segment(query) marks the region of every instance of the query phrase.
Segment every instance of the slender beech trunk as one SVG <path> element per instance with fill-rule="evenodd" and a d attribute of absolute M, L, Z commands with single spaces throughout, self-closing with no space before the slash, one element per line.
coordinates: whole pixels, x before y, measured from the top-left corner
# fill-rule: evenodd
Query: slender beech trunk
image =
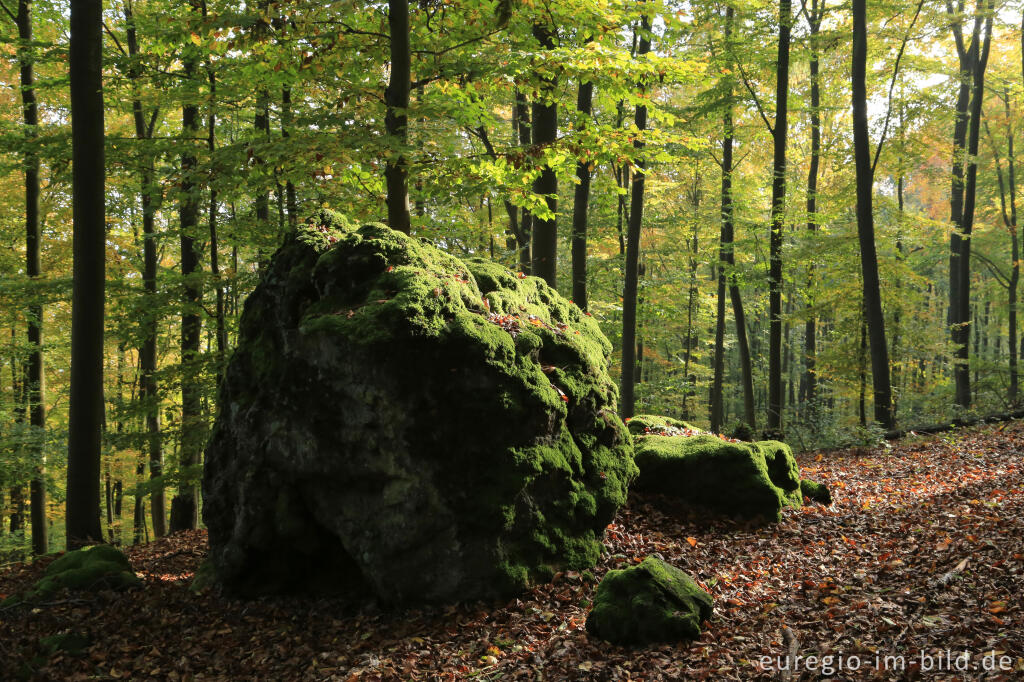
<path fill-rule="evenodd" d="M 157 319 L 152 313 L 145 315 L 141 323 L 143 338 L 140 350 L 140 397 L 145 415 L 150 474 L 152 479 L 163 475 L 163 462 L 159 390 L 156 374 L 158 366 L 157 349 Z M 143 283 L 147 298 L 152 302 L 147 308 L 152 310 L 156 300 L 158 260 L 156 244 L 155 211 L 159 198 L 156 194 L 154 161 L 151 153 L 143 151 L 140 156 L 141 177 L 140 190 L 143 230 Z M 129 54 L 129 76 L 133 90 L 132 106 L 136 137 L 141 142 L 151 139 L 156 116 L 147 124 L 137 85 L 142 76 L 137 33 L 132 2 L 125 4 L 126 37 Z M 164 487 L 158 486 L 151 494 L 151 507 L 154 536 L 159 537 L 166 535 L 166 503 Z M 142 507 L 137 504 L 136 512 Z"/>
<path fill-rule="evenodd" d="M 588 213 L 591 183 L 591 171 L 589 161 L 581 157 L 577 163 L 576 175 L 579 182 L 575 188 L 573 210 L 571 256 L 572 266 L 572 299 L 583 311 L 587 310 L 588 303 L 587 278 L 587 249 Z M 583 130 L 588 125 L 592 110 L 593 82 L 580 82 L 577 100 L 578 123 L 577 130 Z"/>
<path fill-rule="evenodd" d="M 557 218 L 553 215 L 548 219 L 534 218 L 532 233 L 532 273 L 542 278 L 552 287 L 556 287 L 557 257 Z M 532 127 L 533 143 L 536 148 L 553 144 L 557 138 L 557 105 L 554 100 L 556 83 L 555 78 L 545 78 L 540 97 L 532 103 Z M 553 168 L 546 164 L 531 188 L 534 193 L 545 197 L 548 210 L 553 214 L 557 214 L 557 177 Z M 534 24 L 533 35 L 543 49 L 552 50 L 555 46 L 553 29 L 547 25 Z"/>
<path fill-rule="evenodd" d="M 203 429 L 199 378 L 199 359 L 201 328 L 200 310 L 202 293 L 198 279 L 201 273 L 198 237 L 199 185 L 196 181 L 196 166 L 195 141 L 199 135 L 198 107 L 189 101 L 182 108 L 182 131 L 185 142 L 181 158 L 182 179 L 179 212 L 182 288 L 182 309 L 180 342 L 182 411 L 179 465 L 183 471 L 199 463 L 203 441 Z M 196 528 L 198 521 L 198 493 L 195 483 L 181 483 L 171 505 L 170 532 Z M 183 59 L 185 80 L 190 82 L 195 78 L 199 59 L 195 53 L 187 53 Z"/>
<path fill-rule="evenodd" d="M 644 148 L 642 135 L 647 123 L 647 108 L 643 105 L 636 105 L 634 124 L 641 135 L 633 142 L 638 157 L 637 164 L 638 172 L 633 175 L 631 202 L 626 238 L 623 308 L 622 357 L 622 384 L 620 413 L 623 418 L 632 417 L 635 409 L 634 374 L 630 369 L 635 365 L 636 348 L 638 269 L 645 183 L 645 173 L 646 163 L 641 156 Z M 637 55 L 642 56 L 648 53 L 651 47 L 650 18 L 644 13 L 641 26 Z"/>
<path fill-rule="evenodd" d="M 852 100 L 858 234 L 860 248 L 865 322 L 869 339 L 873 393 L 874 420 L 887 430 L 893 428 L 891 405 L 892 399 L 888 349 L 885 333 L 874 231 L 872 203 L 873 173 L 871 158 L 871 146 L 868 129 L 866 79 L 867 49 L 866 0 L 853 0 Z"/>
<path fill-rule="evenodd" d="M 385 180 L 387 191 L 387 214 L 389 226 L 396 230 L 409 234 L 411 229 L 408 183 L 408 169 L 403 153 L 408 140 L 408 122 L 407 111 L 410 103 L 411 83 L 411 62 L 409 5 L 408 0 L 388 0 L 388 16 L 390 35 L 391 74 L 386 93 L 387 106 L 385 124 L 387 133 L 396 149 L 392 150 L 393 158 L 388 159 L 385 170 Z"/>
<path fill-rule="evenodd" d="M 788 101 L 790 39 L 792 19 L 791 0 L 780 0 L 778 44 L 775 124 L 773 128 L 773 170 L 769 260 L 769 349 L 768 432 L 780 436 L 783 427 L 782 420 L 783 387 L 782 380 L 782 300 L 783 273 L 782 252 L 786 196 L 786 156 L 788 132 Z"/>
<path fill-rule="evenodd" d="M 810 31 L 809 42 L 811 51 L 809 64 L 811 105 L 810 112 L 811 136 L 810 159 L 807 182 L 806 202 L 807 218 L 807 231 L 812 236 L 818 231 L 817 216 L 817 188 L 821 149 L 821 107 L 818 36 L 824 12 L 824 0 L 812 0 L 808 17 Z M 817 382 L 816 362 L 817 350 L 817 322 L 814 307 L 813 293 L 815 273 L 815 265 L 812 259 L 808 266 L 806 287 L 808 302 L 806 315 L 804 341 L 805 383 L 806 417 L 812 424 L 816 418 Z"/>
<path fill-rule="evenodd" d="M 219 258 L 218 211 L 217 191 L 212 182 L 212 177 L 209 191 L 208 222 L 210 245 L 210 262 L 216 297 L 215 306 L 216 344 L 218 360 L 218 373 L 224 372 L 227 346 L 225 290 L 222 280 Z M 212 158 L 216 148 L 216 114 L 213 108 L 216 90 L 216 76 L 211 63 L 207 64 L 211 106 L 207 120 L 207 148 Z M 289 218 L 293 217 L 293 213 L 290 209 Z M 290 188 L 294 195 L 294 187 Z"/>
<path fill-rule="evenodd" d="M 530 114 L 530 109 L 525 96 L 521 91 L 515 90 L 513 107 L 513 126 L 518 138 L 518 142 L 525 154 L 533 140 L 533 135 Z M 520 271 L 528 275 L 533 274 L 532 257 L 532 240 L 533 216 L 527 209 L 523 207 L 519 224 L 519 233 L 517 237 L 518 247 L 518 262 Z"/>
<path fill-rule="evenodd" d="M 282 137 L 286 139 L 290 137 L 293 122 L 292 99 L 291 86 L 283 86 L 282 91 L 282 106 L 281 113 Z M 291 179 L 286 179 L 285 183 L 286 203 L 289 227 L 293 230 L 297 227 L 299 220 L 299 213 L 296 188 Z M 213 86 L 213 73 L 211 69 L 211 89 Z"/>
<path fill-rule="evenodd" d="M 100 520 L 100 493 L 99 488 L 102 434 L 104 418 L 103 358 L 105 286 L 105 190 L 104 105 L 102 91 L 102 2 L 98 0 L 76 0 L 70 8 L 70 82 L 72 133 L 73 216 L 73 279 L 70 395 L 69 404 L 66 533 L 68 550 L 104 540 Z"/>
<path fill-rule="evenodd" d="M 27 368 L 27 396 L 29 420 L 34 433 L 28 442 L 28 456 L 33 468 L 33 474 L 30 484 L 30 508 L 33 554 L 40 555 L 48 552 L 48 533 L 46 514 L 45 459 L 44 446 L 46 423 L 44 360 L 42 348 L 43 336 L 43 305 L 35 300 L 28 310 L 27 338 L 29 349 Z M 26 273 L 31 280 L 38 280 L 41 276 L 41 228 L 39 208 L 40 180 L 40 162 L 33 143 L 37 136 L 38 112 L 35 88 L 32 25 L 29 0 L 19 0 L 17 15 L 19 46 L 18 52 L 25 133 L 27 145 L 24 162 L 26 246 Z"/>

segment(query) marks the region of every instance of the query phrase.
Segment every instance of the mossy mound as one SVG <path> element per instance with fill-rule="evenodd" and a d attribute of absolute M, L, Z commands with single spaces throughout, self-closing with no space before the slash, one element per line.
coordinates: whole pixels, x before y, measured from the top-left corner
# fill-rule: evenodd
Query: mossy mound
<path fill-rule="evenodd" d="M 807 479 L 801 479 L 800 484 L 801 493 L 806 498 L 827 506 L 832 504 L 832 498 L 830 490 L 824 485 Z"/>
<path fill-rule="evenodd" d="M 647 557 L 641 564 L 622 570 L 611 570 L 599 584 L 594 601 L 594 606 L 586 621 L 586 629 L 593 636 L 621 645 L 638 645 L 661 642 L 674 642 L 686 639 L 697 639 L 701 633 L 701 623 L 710 618 L 712 611 L 712 597 L 686 573 L 655 557 Z"/>
<path fill-rule="evenodd" d="M 636 485 L 637 489 L 669 495 L 734 517 L 751 519 L 760 518 L 778 520 L 783 507 L 798 507 L 802 505 L 799 470 L 789 446 L 776 440 L 751 443 L 731 441 L 709 434 L 691 436 L 677 435 L 659 435 L 652 433 L 634 435 L 635 460 L 640 472 Z"/>
<path fill-rule="evenodd" d="M 643 414 L 635 416 L 627 420 L 627 427 L 631 435 L 644 435 L 652 433 L 663 435 L 672 435 L 675 431 L 702 432 L 697 427 L 687 422 L 664 416 Z"/>
<path fill-rule="evenodd" d="M 103 589 L 124 589 L 141 585 L 142 581 L 133 573 L 129 562 L 122 552 L 109 545 L 96 545 L 68 552 L 54 561 L 47 567 L 44 577 L 22 594 L 13 595 L 3 602 L 3 606 L 52 598 L 60 590 L 65 588 L 73 590 L 96 591 Z"/>
<path fill-rule="evenodd" d="M 617 390 L 607 371 L 610 346 L 595 322 L 541 281 L 484 260 L 461 261 L 422 241 L 377 224 L 343 232 L 335 215 L 320 211 L 279 249 L 245 306 L 237 348 L 221 385 L 220 412 L 206 455 L 204 519 L 209 529 L 212 567 L 218 583 L 240 595 L 292 592 L 341 593 L 393 603 L 454 601 L 512 594 L 562 568 L 585 568 L 597 563 L 604 529 L 626 497 L 627 485 L 636 474 L 629 435 L 616 414 Z"/>

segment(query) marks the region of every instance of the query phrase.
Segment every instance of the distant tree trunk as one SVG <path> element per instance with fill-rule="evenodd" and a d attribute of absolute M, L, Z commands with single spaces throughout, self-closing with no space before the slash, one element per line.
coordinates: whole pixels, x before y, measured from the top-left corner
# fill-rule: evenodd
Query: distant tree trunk
<path fill-rule="evenodd" d="M 513 105 L 513 119 L 514 131 L 518 136 L 518 142 L 525 153 L 532 143 L 533 137 L 530 114 L 530 109 L 524 94 L 516 89 Z M 533 216 L 527 209 L 523 207 L 519 224 L 519 233 L 517 237 L 519 270 L 528 275 L 533 274 L 532 257 L 532 236 Z"/>
<path fill-rule="evenodd" d="M 971 405 L 969 354 L 970 326 L 970 238 L 973 226 L 976 180 L 976 160 L 984 85 L 984 74 L 988 58 L 992 26 L 992 0 L 988 4 L 986 11 L 982 13 L 979 0 L 970 47 L 965 47 L 960 19 L 955 19 L 951 24 L 959 58 L 960 87 L 956 107 L 956 121 L 954 129 L 953 185 L 951 191 L 951 221 L 954 231 L 951 237 L 950 280 L 950 319 L 952 341 L 956 347 L 954 355 L 954 374 L 956 389 L 956 403 L 965 408 Z M 979 46 L 982 22 L 985 26 L 984 47 Z"/>
<path fill-rule="evenodd" d="M 73 276 L 71 362 L 68 438 L 69 443 L 67 477 L 66 532 L 68 549 L 104 541 L 100 520 L 100 497 L 99 486 L 102 434 L 104 418 L 103 360 L 105 282 L 105 190 L 104 105 L 102 93 L 102 3 L 98 0 L 76 0 L 70 8 L 70 81 L 72 132 L 73 208 Z"/>
<path fill-rule="evenodd" d="M 622 358 L 622 384 L 620 413 L 623 418 L 632 417 L 635 409 L 634 374 L 629 369 L 635 365 L 636 349 L 638 271 L 645 182 L 645 161 L 640 157 L 637 162 L 638 171 L 633 178 L 630 210 L 626 238 L 623 309 Z M 638 51 L 639 56 L 647 55 L 651 47 L 650 19 L 646 13 L 642 19 Z M 641 135 L 646 128 L 647 118 L 647 107 L 638 104 L 635 111 L 634 123 Z M 633 143 L 639 157 L 645 144 L 639 136 Z"/>
<path fill-rule="evenodd" d="M 591 174 L 589 162 L 582 158 L 577 161 L 576 173 L 579 183 L 575 188 L 573 212 L 571 257 L 572 261 L 572 299 L 581 310 L 587 311 L 588 302 L 587 281 L 587 246 L 588 212 L 590 196 Z M 593 82 L 581 82 L 579 86 L 577 105 L 579 125 L 578 129 L 583 129 L 589 122 L 592 108 Z"/>
<path fill-rule="evenodd" d="M 1020 246 L 1018 239 L 1016 200 L 1016 178 L 1014 140 L 1010 103 L 1010 92 L 1005 88 L 1000 96 L 1003 101 L 1006 122 L 1007 156 L 1007 175 L 1004 176 L 998 147 L 986 120 L 985 125 L 987 135 L 991 143 L 998 184 L 1002 220 L 1010 237 L 1011 255 L 1011 270 L 1006 282 L 1008 301 L 1008 333 L 1009 383 L 1006 400 L 1012 405 L 1017 404 L 1019 385 L 1017 345 L 1018 345 L 1017 314 L 1018 289 L 1020 276 Z"/>
<path fill-rule="evenodd" d="M 198 108 L 193 104 L 186 104 L 182 111 L 182 132 L 186 147 L 181 155 L 182 180 L 179 207 L 181 270 L 183 285 L 181 332 L 180 340 L 182 413 L 179 464 L 183 472 L 199 463 L 201 455 L 203 429 L 198 367 L 201 331 L 200 311 L 202 294 L 198 279 L 201 272 L 198 236 L 199 190 L 195 175 L 197 162 L 194 142 L 199 135 Z M 196 485 L 192 483 L 181 483 L 171 505 L 170 532 L 196 528 L 198 520 L 198 505 Z M 195 78 L 198 60 L 196 54 L 186 54 L 183 60 L 185 81 L 190 81 Z"/>
<path fill-rule="evenodd" d="M 148 314 L 141 321 L 143 339 L 139 353 L 140 373 L 140 397 L 145 415 L 150 474 L 152 479 L 163 475 L 162 437 L 160 426 L 160 403 L 157 378 L 157 318 Z M 143 282 L 147 298 L 156 305 L 158 259 L 156 244 L 155 213 L 158 197 L 154 189 L 155 168 L 152 155 L 145 153 L 140 161 L 141 171 L 140 196 L 142 208 L 143 236 Z M 156 116 L 147 124 L 137 84 L 142 75 L 136 26 L 131 2 L 125 5 L 126 35 L 130 61 L 129 74 L 133 89 L 133 116 L 137 140 L 151 139 Z M 161 486 L 151 492 L 151 505 L 154 533 L 158 538 L 166 535 L 165 489 Z"/>
<path fill-rule="evenodd" d="M 791 0 L 780 0 L 779 11 L 779 20 L 775 125 L 772 131 L 774 145 L 770 240 L 769 249 L 769 377 L 768 431 L 775 435 L 781 434 L 783 393 L 782 378 L 782 279 L 783 273 L 782 252 L 786 194 L 786 152 L 788 133 L 788 96 L 790 39 L 792 19 Z"/>
<path fill-rule="evenodd" d="M 810 111 L 811 135 L 810 160 L 806 191 L 807 231 L 812 235 L 817 232 L 817 189 L 821 147 L 820 85 L 819 66 L 818 37 L 824 12 L 824 0 L 812 0 L 808 17 L 810 29 L 810 88 L 811 106 Z M 817 394 L 816 358 L 817 352 L 817 323 L 813 305 L 814 265 L 813 261 L 808 265 L 807 278 L 807 295 L 809 299 L 806 316 L 804 341 L 805 383 L 806 415 L 812 423 L 815 417 Z"/>
<path fill-rule="evenodd" d="M 542 278 L 552 287 L 556 287 L 557 257 L 557 218 L 553 216 L 549 219 L 540 219 L 534 217 L 532 229 L 532 273 Z M 555 143 L 557 136 L 557 105 L 554 100 L 556 83 L 554 78 L 545 79 L 540 98 L 532 103 L 532 124 L 533 146 L 538 147 Z M 546 164 L 533 184 L 532 191 L 536 194 L 545 196 L 548 210 L 557 214 L 557 177 L 552 167 Z M 552 51 L 555 47 L 553 30 L 544 24 L 534 24 L 533 35 L 543 49 Z"/>
<path fill-rule="evenodd" d="M 875 242 L 872 204 L 873 176 L 868 128 L 866 80 L 867 46 L 866 0 L 853 0 L 852 8 L 853 20 L 852 93 L 855 169 L 856 173 L 857 219 L 862 271 L 864 314 L 870 343 L 874 412 L 874 420 L 887 430 L 893 428 L 891 408 L 892 400 L 888 348 L 885 334 Z"/>
<path fill-rule="evenodd" d="M 408 168 L 402 152 L 408 141 L 408 118 L 406 113 L 410 103 L 411 83 L 411 61 L 409 7 L 408 0 L 389 0 L 388 4 L 391 68 L 390 79 L 386 94 L 387 109 L 385 123 L 387 134 L 397 149 L 392 150 L 393 158 L 388 159 L 385 170 L 385 179 L 387 190 L 387 210 L 389 227 L 409 235 L 411 228 L 408 183 Z"/>
<path fill-rule="evenodd" d="M 210 245 L 210 258 L 211 272 L 215 286 L 216 303 L 215 307 L 216 342 L 218 362 L 218 372 L 223 373 L 228 344 L 227 340 L 225 290 L 222 280 L 219 258 L 218 211 L 217 189 L 211 184 L 209 191 L 208 222 Z M 208 64 L 208 74 L 211 97 L 211 108 L 208 114 L 207 127 L 207 147 L 212 159 L 216 146 L 216 115 L 212 105 L 215 100 L 216 79 L 212 64 Z M 289 181 L 292 201 L 294 198 L 294 188 Z M 294 218 L 294 212 L 290 207 L 289 217 Z"/>
<path fill-rule="evenodd" d="M 24 161 L 26 248 L 26 273 L 31 280 L 38 280 L 42 273 L 41 258 L 41 229 L 39 207 L 40 177 L 40 163 L 34 145 L 37 136 L 38 114 L 34 76 L 33 35 L 29 0 L 18 0 L 17 23 L 19 41 L 18 52 L 25 133 L 27 143 Z M 42 329 L 43 305 L 34 301 L 29 307 L 27 337 L 29 349 L 27 372 L 27 392 L 29 417 L 33 432 L 29 441 L 28 454 L 34 471 L 30 484 L 30 504 L 33 554 L 40 555 L 48 552 L 48 540 L 46 512 L 45 462 L 44 443 L 46 420 L 44 361 L 42 347 L 43 333 Z"/>
<path fill-rule="evenodd" d="M 293 120 L 291 87 L 286 86 L 282 88 L 282 106 L 281 113 L 282 137 L 286 139 L 290 137 Z M 285 183 L 286 201 L 289 227 L 294 230 L 297 226 L 299 221 L 299 212 L 296 188 L 291 179 L 286 179 Z M 212 89 L 214 82 L 214 76 L 211 68 L 210 78 Z M 209 116 L 213 117 L 212 111 Z"/>

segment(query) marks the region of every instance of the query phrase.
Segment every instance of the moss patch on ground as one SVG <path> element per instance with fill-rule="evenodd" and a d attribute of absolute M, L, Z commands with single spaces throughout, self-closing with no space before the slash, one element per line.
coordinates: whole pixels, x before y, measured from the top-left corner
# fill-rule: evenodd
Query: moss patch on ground
<path fill-rule="evenodd" d="M 635 461 L 641 473 L 635 485 L 637 489 L 665 494 L 739 518 L 779 520 L 783 507 L 800 507 L 803 501 L 798 467 L 789 446 L 779 441 L 765 441 L 749 443 L 728 440 L 706 433 L 695 435 L 659 435 L 659 431 L 634 433 Z M 646 422 L 656 423 L 649 417 L 644 417 L 646 429 Z M 660 432 L 673 434 L 670 424 L 668 429 Z"/>
<path fill-rule="evenodd" d="M 24 602 L 34 602 L 51 598 L 61 589 L 66 589 L 85 591 L 96 591 L 102 589 L 123 589 L 141 585 L 141 581 L 132 571 L 131 566 L 124 554 L 110 545 L 95 545 L 68 552 L 54 561 L 47 567 L 45 576 L 23 594 L 13 595 L 2 602 L 2 607 Z"/>
<path fill-rule="evenodd" d="M 586 621 L 586 629 L 593 636 L 621 645 L 638 645 L 660 642 L 674 642 L 687 639 L 697 639 L 701 633 L 701 623 L 710 618 L 712 611 L 712 597 L 686 573 L 655 557 L 647 557 L 641 564 L 622 570 L 609 571 L 598 587 L 594 600 L 594 606 Z"/>
<path fill-rule="evenodd" d="M 808 499 L 822 504 L 827 506 L 832 504 L 832 496 L 830 490 L 823 484 L 806 479 L 801 479 L 800 484 L 800 488 L 803 496 Z"/>

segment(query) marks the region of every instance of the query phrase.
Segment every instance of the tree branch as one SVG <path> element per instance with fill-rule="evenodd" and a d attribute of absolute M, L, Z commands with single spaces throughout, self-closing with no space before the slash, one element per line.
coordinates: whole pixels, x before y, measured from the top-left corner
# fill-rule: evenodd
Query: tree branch
<path fill-rule="evenodd" d="M 103 27 L 106 32 L 114 42 L 116 47 L 121 53 L 125 57 L 129 56 L 125 50 L 116 36 L 109 27 L 105 21 L 103 23 Z"/>
<path fill-rule="evenodd" d="M 11 11 L 4 2 L 0 0 L 0 6 L 3 10 L 11 19 L 13 21 L 17 24 L 17 16 L 13 13 Z"/>
<path fill-rule="evenodd" d="M 752 88 L 746 75 L 745 71 L 739 61 L 737 59 L 736 64 L 740 71 L 741 79 L 751 96 L 758 112 L 768 129 L 771 135 L 775 136 L 775 130 L 773 126 L 767 118 L 764 110 L 758 97 Z"/>
<path fill-rule="evenodd" d="M 915 13 L 904 37 L 896 58 L 894 66 L 893 73 L 888 92 L 886 116 L 882 132 L 871 168 L 872 176 L 874 175 L 875 169 L 879 160 L 881 151 L 887 134 L 892 111 L 892 103 L 894 87 L 899 73 L 900 62 L 905 51 L 910 35 L 923 7 L 924 0 L 919 0 Z"/>

